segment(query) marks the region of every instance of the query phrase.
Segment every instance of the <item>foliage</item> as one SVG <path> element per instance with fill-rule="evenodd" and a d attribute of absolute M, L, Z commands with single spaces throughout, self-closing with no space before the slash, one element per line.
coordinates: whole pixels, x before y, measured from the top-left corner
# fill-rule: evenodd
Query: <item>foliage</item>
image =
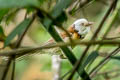
<path fill-rule="evenodd" d="M 118 54 L 120 50 L 119 43 L 119 36 L 120 30 L 119 26 L 120 10 L 120 1 L 118 0 L 107 1 L 101 0 L 47 0 L 0 0 L 0 42 L 4 43 L 4 47 L 2 47 L 3 51 L 4 52 L 0 52 L 0 56 L 7 56 L 9 57 L 7 61 L 6 62 L 7 67 L 4 70 L 0 80 L 4 80 L 8 78 L 6 77 L 9 71 L 10 74 L 9 68 L 11 63 L 13 65 L 11 73 L 12 73 L 11 78 L 11 80 L 14 80 L 15 77 L 17 77 L 14 70 L 18 70 L 15 72 L 20 72 L 20 76 L 22 73 L 20 67 L 18 67 L 18 65 L 25 69 L 27 69 L 26 64 L 24 64 L 28 62 L 34 63 L 32 62 L 39 64 L 39 63 L 35 62 L 37 57 L 35 56 L 34 55 L 35 59 L 28 61 L 24 59 L 22 63 L 15 64 L 15 61 L 19 63 L 19 60 L 15 60 L 24 56 L 37 53 L 43 54 L 43 55 L 47 53 L 43 52 L 41 53 L 39 52 L 45 49 L 49 54 L 51 49 L 55 47 L 59 47 L 67 58 L 66 60 L 62 60 L 61 67 L 60 75 L 60 79 L 74 80 L 78 79 L 87 80 L 96 80 L 100 79 L 100 80 L 112 78 L 116 77 L 116 75 L 112 74 L 111 75 L 112 71 L 106 73 L 106 69 L 112 69 L 113 66 L 118 67 L 119 64 L 114 63 L 114 59 L 119 61 L 120 59 L 119 55 Z M 66 31 L 66 25 L 71 24 L 75 20 L 84 17 L 88 19 L 88 21 L 94 20 L 95 24 L 93 28 L 93 34 L 89 34 L 85 39 L 77 41 L 71 40 L 71 42 L 65 43 L 61 37 L 55 27 L 59 27 L 62 31 Z M 50 34 L 50 36 L 56 41 L 55 45 L 54 43 L 50 45 L 39 45 L 39 47 L 35 47 L 24 44 L 24 42 L 30 42 L 26 40 L 24 40 L 24 38 L 27 33 L 30 37 L 30 38 L 37 42 L 42 41 L 38 43 L 46 42 L 44 40 L 48 39 Z M 51 56 L 47 57 L 44 56 L 39 59 L 40 63 L 44 67 L 42 67 L 40 71 L 51 71 Z M 20 12 L 25 12 L 20 17 L 25 17 L 21 21 L 16 24 L 15 21 L 17 17 Z M 15 28 L 8 34 L 6 32 L 8 31 L 6 26 L 12 25 L 10 24 L 15 24 Z M 75 46 L 73 50 L 69 50 L 69 46 Z M 95 8 L 100 6 L 101 7 L 103 8 L 98 9 Z M 36 41 L 35 38 L 38 34 L 39 35 L 39 39 L 37 36 Z M 106 46 L 106 44 L 112 45 L 110 46 Z M 10 51 L 8 51 L 7 47 L 9 47 Z M 104 5 L 106 9 L 103 9 Z M 14 42 L 13 41 L 12 43 L 13 39 L 15 39 Z M 110 64 L 110 63 L 110 59 L 112 64 Z M 118 74 L 116 70 L 116 74 Z M 79 43 L 82 42 L 83 40 L 83 43 Z M 4 50 L 7 50 L 7 52 L 5 51 Z M 107 62 L 109 62 L 109 63 L 108 65 Z M 17 65 L 17 67 L 14 66 Z M 113 56 L 116 55 L 118 56 Z M 31 56 L 26 56 L 29 57 Z M 114 64 L 116 65 L 111 65 Z"/>
<path fill-rule="evenodd" d="M 4 47 L 5 47 L 10 44 L 11 40 L 14 39 L 15 36 L 17 35 L 21 35 L 21 32 L 22 34 L 24 30 L 28 25 L 29 27 L 29 25 L 31 21 L 31 19 L 25 19 L 24 21 L 17 26 L 14 30 L 14 31 L 11 32 L 7 37 L 5 41 Z"/>

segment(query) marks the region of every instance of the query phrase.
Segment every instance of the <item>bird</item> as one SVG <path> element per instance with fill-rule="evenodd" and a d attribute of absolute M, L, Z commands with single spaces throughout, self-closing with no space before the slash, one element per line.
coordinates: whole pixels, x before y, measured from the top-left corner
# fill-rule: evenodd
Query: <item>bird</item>
<path fill-rule="evenodd" d="M 91 31 L 91 27 L 93 24 L 93 22 L 89 22 L 88 20 L 84 18 L 82 18 L 75 20 L 67 29 L 66 31 L 68 32 L 70 36 L 68 36 L 68 35 L 65 31 L 63 32 L 59 32 L 59 30 L 57 30 L 64 42 L 68 42 L 70 40 L 69 37 L 73 40 L 80 40 L 84 39 L 87 34 Z M 49 52 L 46 53 L 53 53 L 50 51 L 54 50 L 53 51 L 55 54 L 57 53 L 60 54 L 61 53 L 59 48 L 55 48 L 53 49 L 49 51 L 50 50 L 45 50 Z M 44 43 L 44 45 L 48 45 L 54 43 L 55 43 L 54 39 L 52 38 L 50 39 Z"/>
<path fill-rule="evenodd" d="M 91 26 L 93 23 L 94 22 L 90 22 L 86 19 L 82 18 L 83 19 L 78 19 L 73 22 L 73 24 L 68 27 L 66 31 L 62 32 L 61 32 L 58 30 L 59 28 L 56 29 L 58 33 L 59 33 L 61 37 L 64 41 L 64 42 L 68 42 L 70 39 L 71 38 L 73 40 L 79 40 L 84 39 L 86 35 L 90 32 L 91 28 Z M 63 53 L 61 49 L 57 47 L 58 48 L 48 49 L 50 50 L 45 50 L 45 52 L 50 53 L 52 56 L 52 67 L 53 73 L 54 77 L 53 75 L 53 80 L 59 80 L 59 75 L 61 63 L 61 59 L 67 59 L 65 55 Z M 55 43 L 54 39 L 53 38 L 49 39 L 45 44 L 47 45 L 50 44 Z M 72 46 L 67 47 L 71 49 L 72 49 Z"/>
<path fill-rule="evenodd" d="M 68 26 L 68 32 L 71 33 L 72 37 L 72 39 L 81 39 L 85 38 L 85 37 L 88 33 L 89 31 L 90 33 L 91 28 L 91 24 L 92 26 L 93 22 L 88 22 L 87 19 L 80 19 L 76 20 L 69 28 Z"/>
<path fill-rule="evenodd" d="M 70 37 L 74 40 L 80 39 L 84 39 L 87 34 L 91 31 L 91 25 L 93 25 L 93 22 L 86 21 L 88 20 L 83 18 L 81 19 L 77 19 L 77 20 L 73 22 L 73 24 L 68 27 L 67 30 L 70 35 Z M 60 36 L 61 36 L 63 40 L 68 37 L 69 37 L 66 32 L 60 32 Z M 54 43 L 54 38 L 53 40 L 52 38 L 47 41 L 49 43 Z M 66 42 L 66 41 L 65 40 L 65 42 Z"/>

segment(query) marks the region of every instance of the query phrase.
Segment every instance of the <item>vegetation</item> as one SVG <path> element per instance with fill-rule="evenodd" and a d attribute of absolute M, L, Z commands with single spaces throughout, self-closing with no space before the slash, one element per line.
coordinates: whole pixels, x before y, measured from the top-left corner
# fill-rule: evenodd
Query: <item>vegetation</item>
<path fill-rule="evenodd" d="M 119 74 L 120 70 L 119 66 L 120 54 L 119 56 L 120 46 L 119 48 L 120 43 L 119 39 L 120 29 L 119 23 L 120 19 L 120 0 L 0 0 L 0 57 L 1 64 L 0 62 L 1 73 L 0 78 L 2 80 L 51 80 L 53 75 L 52 74 L 51 65 L 52 67 L 51 60 L 51 56 L 53 52 L 50 52 L 53 48 L 60 47 L 63 53 L 67 58 L 62 60 L 60 71 L 60 76 L 59 80 L 119 80 L 120 76 Z M 93 21 L 94 24 L 90 33 L 82 40 L 70 40 L 70 42 L 64 42 L 55 28 L 57 27 L 69 34 L 66 30 L 67 27 L 72 24 L 75 20 L 80 18 L 85 18 L 89 21 Z M 50 45 L 43 45 L 51 37 L 57 42 Z M 75 46 L 72 51 L 69 48 L 69 46 Z M 43 74 L 48 74 L 47 76 Z"/>

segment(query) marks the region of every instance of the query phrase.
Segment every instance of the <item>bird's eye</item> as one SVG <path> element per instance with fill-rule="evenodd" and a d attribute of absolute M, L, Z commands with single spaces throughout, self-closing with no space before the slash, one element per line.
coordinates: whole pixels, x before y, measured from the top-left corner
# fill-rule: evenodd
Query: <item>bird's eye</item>
<path fill-rule="evenodd" d="M 84 23 L 81 23 L 82 26 L 84 26 Z"/>

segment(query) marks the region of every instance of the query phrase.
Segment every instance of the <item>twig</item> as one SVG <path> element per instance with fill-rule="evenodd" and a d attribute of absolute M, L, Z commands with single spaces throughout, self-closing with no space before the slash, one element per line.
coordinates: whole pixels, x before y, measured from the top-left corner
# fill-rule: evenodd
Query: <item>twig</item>
<path fill-rule="evenodd" d="M 23 38 L 27 32 L 30 26 L 34 20 L 36 15 L 34 13 L 32 17 L 32 18 L 29 24 L 24 31 L 19 37 L 16 43 L 15 48 L 18 48 L 20 45 L 23 39 Z"/>
<path fill-rule="evenodd" d="M 110 74 L 111 73 L 120 71 L 120 69 L 116 69 L 108 71 L 98 73 L 95 75 L 99 76 L 98 75 Z"/>
<path fill-rule="evenodd" d="M 118 73 L 114 75 L 109 77 L 111 80 L 113 78 L 120 77 L 120 73 Z"/>
<path fill-rule="evenodd" d="M 74 43 L 74 45 L 80 45 L 78 44 L 84 45 L 91 45 L 93 43 L 93 45 L 97 43 L 97 42 L 93 41 L 94 42 L 89 42 L 86 44 L 86 42 L 82 42 L 78 41 L 79 42 L 76 41 L 74 42 L 72 43 L 68 42 L 64 43 L 66 42 L 57 42 L 59 43 L 50 44 L 43 46 L 32 48 L 27 49 L 22 51 L 24 53 L 20 53 L 16 54 L 18 58 L 19 57 L 22 56 L 30 52 L 30 54 L 32 54 L 37 51 L 44 49 L 48 49 L 56 47 L 67 46 L 72 46 L 73 44 Z M 112 44 L 112 41 L 108 42 L 107 41 L 103 42 L 104 43 L 100 42 L 102 46 L 102 44 L 106 44 L 110 45 L 111 44 L 115 45 L 115 44 L 119 45 L 117 44 L 120 43 L 120 42 L 114 42 Z M 20 51 L 15 51 L 18 52 L 22 52 Z M 99 40 L 98 42 L 99 43 Z M 10 53 L 10 52 L 9 51 L 9 53 Z M 5 54 L 6 54 L 6 53 L 5 52 Z M 2 54 L 1 53 L 1 55 L 2 55 Z"/>
<path fill-rule="evenodd" d="M 114 75 L 108 76 L 109 79 L 115 78 L 120 76 L 120 72 L 119 74 L 120 69 L 115 69 L 113 70 L 112 70 L 104 72 L 98 73 L 96 74 L 97 76 L 102 75 L 103 75 L 103 76 L 107 74 L 108 75 L 112 73 L 118 72 Z"/>
<path fill-rule="evenodd" d="M 86 5 L 92 1 L 90 0 L 85 0 L 81 2 L 80 2 L 80 6 L 74 11 L 78 11 L 81 7 L 82 8 Z M 74 5 L 74 7 L 70 10 L 67 12 L 69 13 L 73 12 L 71 11 L 78 5 Z M 79 1 L 80 1 L 80 0 L 79 0 Z"/>
<path fill-rule="evenodd" d="M 34 47 L 29 48 L 15 49 L 13 50 L 0 52 L 0 56 L 8 56 L 17 55 L 21 55 L 21 56 L 28 53 L 28 52 L 37 51 L 44 49 L 48 49 L 56 47 L 67 46 L 74 45 L 69 42 L 59 42 L 57 43 L 49 44 L 44 46 Z M 115 45 L 120 45 L 120 41 L 103 41 L 99 40 L 97 41 L 88 41 L 90 42 L 86 41 L 75 41 L 73 42 L 75 46 L 76 45 L 97 45 L 95 44 L 104 45 L 102 44 L 107 45 L 112 45 L 117 46 Z"/>
<path fill-rule="evenodd" d="M 119 39 L 120 37 L 104 37 L 106 38 L 103 37 L 104 40 L 110 40 Z"/>
<path fill-rule="evenodd" d="M 11 62 L 13 61 L 13 65 L 12 72 L 11 80 L 14 80 L 15 73 L 16 61 L 15 56 L 12 56 L 12 58 L 13 58 Z"/>
<path fill-rule="evenodd" d="M 113 8 L 114 11 L 116 9 L 118 0 L 116 0 L 115 3 L 115 4 Z"/>
<path fill-rule="evenodd" d="M 7 64 L 3 73 L 2 80 L 5 80 L 6 78 L 6 76 L 8 72 L 10 65 L 12 61 L 11 60 L 13 59 L 8 59 L 8 60 Z M 10 58 L 11 58 L 11 57 L 10 56 Z"/>
<path fill-rule="evenodd" d="M 24 21 L 27 17 L 27 13 L 28 15 L 27 10 L 24 17 Z"/>

